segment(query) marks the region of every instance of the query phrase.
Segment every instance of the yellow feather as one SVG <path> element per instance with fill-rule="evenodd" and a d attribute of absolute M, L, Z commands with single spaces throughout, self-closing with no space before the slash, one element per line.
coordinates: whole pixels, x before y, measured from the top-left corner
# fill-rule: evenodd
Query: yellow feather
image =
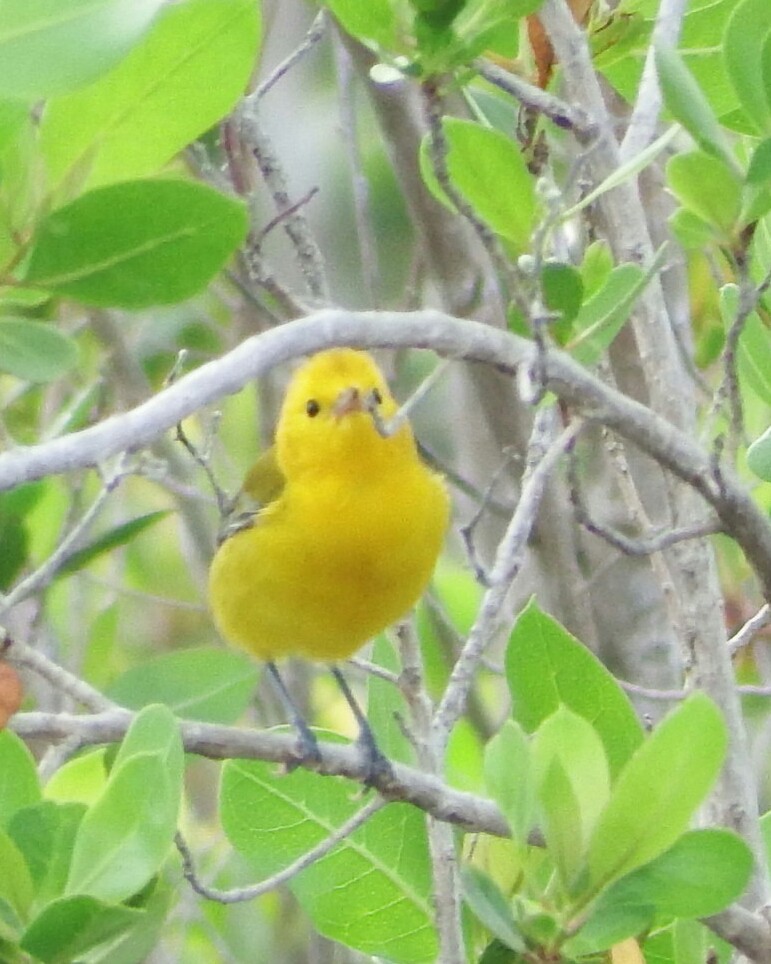
<path fill-rule="evenodd" d="M 320 661 L 347 658 L 370 638 L 404 615 L 416 603 L 431 575 L 448 525 L 449 501 L 443 481 L 421 462 L 410 426 L 405 424 L 392 437 L 382 438 L 363 402 L 377 391 L 384 420 L 399 408 L 370 355 L 349 349 L 336 349 L 315 355 L 297 371 L 287 391 L 276 430 L 275 467 L 285 483 L 249 527 L 237 531 L 219 547 L 210 570 L 209 597 L 214 620 L 224 638 L 266 660 L 297 654 Z M 260 488 L 253 468 L 244 486 L 247 491 Z"/>

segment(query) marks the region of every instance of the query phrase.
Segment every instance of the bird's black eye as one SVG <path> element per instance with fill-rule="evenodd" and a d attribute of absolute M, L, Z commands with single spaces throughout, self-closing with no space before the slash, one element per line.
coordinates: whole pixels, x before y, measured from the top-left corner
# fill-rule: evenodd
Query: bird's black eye
<path fill-rule="evenodd" d="M 313 418 L 319 413 L 320 409 L 320 404 L 314 399 L 309 399 L 306 404 L 306 412 L 309 417 Z"/>
<path fill-rule="evenodd" d="M 377 405 L 382 404 L 383 399 L 381 393 L 376 387 L 371 394 L 372 399 Z"/>

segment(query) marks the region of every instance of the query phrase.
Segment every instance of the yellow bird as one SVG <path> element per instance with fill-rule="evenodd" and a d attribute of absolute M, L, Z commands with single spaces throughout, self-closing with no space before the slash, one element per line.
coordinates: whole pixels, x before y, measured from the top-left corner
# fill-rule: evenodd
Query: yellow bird
<path fill-rule="evenodd" d="M 209 580 L 209 598 L 214 620 L 223 638 L 267 662 L 279 685 L 283 687 L 273 664 L 277 658 L 296 655 L 328 663 L 347 658 L 372 637 L 404 615 L 420 597 L 431 576 L 448 525 L 449 499 L 442 479 L 422 463 L 411 428 L 406 422 L 391 435 L 383 436 L 376 423 L 388 420 L 399 408 L 371 356 L 352 349 L 334 349 L 314 355 L 298 369 L 290 383 L 278 419 L 274 448 L 261 457 L 247 476 L 244 489 L 254 496 L 267 494 L 269 500 L 246 527 L 240 528 L 222 542 L 213 560 Z M 347 699 L 350 694 L 338 672 L 333 669 Z M 308 731 L 300 725 L 302 738 Z"/>

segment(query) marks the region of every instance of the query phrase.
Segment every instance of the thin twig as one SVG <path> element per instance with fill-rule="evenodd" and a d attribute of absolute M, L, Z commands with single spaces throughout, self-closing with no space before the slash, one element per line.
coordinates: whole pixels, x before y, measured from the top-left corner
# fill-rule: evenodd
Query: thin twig
<path fill-rule="evenodd" d="M 232 511 L 235 502 L 234 498 L 228 495 L 220 485 L 212 468 L 208 452 L 200 450 L 190 439 L 183 427 L 182 422 L 178 422 L 176 428 L 176 440 L 181 443 L 192 459 L 203 471 L 216 499 L 220 519 L 223 520 L 229 516 Z"/>
<path fill-rule="evenodd" d="M 585 423 L 577 418 L 548 445 L 547 440 L 554 411 L 542 409 L 536 415 L 530 442 L 519 502 L 506 531 L 497 549 L 495 563 L 489 574 L 490 586 L 485 593 L 474 624 L 459 658 L 456 663 L 434 718 L 433 726 L 438 744 L 445 745 L 452 728 L 463 713 L 476 670 L 486 649 L 494 639 L 502 625 L 504 604 L 512 583 L 521 568 L 542 497 L 549 478 L 566 451 L 574 444 Z"/>
<path fill-rule="evenodd" d="M 741 649 L 750 643 L 756 634 L 771 623 L 771 604 L 766 603 L 760 610 L 747 620 L 743 626 L 726 642 L 730 653 L 732 657 Z"/>
<path fill-rule="evenodd" d="M 376 239 L 370 201 L 370 187 L 364 169 L 359 137 L 355 100 L 354 73 L 352 59 L 336 30 L 333 46 L 337 71 L 337 77 L 339 92 L 339 114 L 342 133 L 342 142 L 349 168 L 352 188 L 354 217 L 360 256 L 362 278 L 365 300 L 368 307 L 377 307 L 379 282 Z"/>
<path fill-rule="evenodd" d="M 448 162 L 449 148 L 442 124 L 442 104 L 435 80 L 425 81 L 422 88 L 425 118 L 428 128 L 428 151 L 434 173 L 442 189 L 460 214 L 470 225 L 490 258 L 498 276 L 499 283 L 506 289 L 511 288 L 523 313 L 527 314 L 526 300 L 521 295 L 515 282 L 514 274 L 494 234 L 485 222 L 480 219 L 473 208 L 455 187 L 449 175 Z"/>
<path fill-rule="evenodd" d="M 260 229 L 255 236 L 259 245 L 271 232 L 276 227 L 291 217 L 303 207 L 307 205 L 319 192 L 319 188 L 315 185 L 299 199 L 277 214 Z"/>
<path fill-rule="evenodd" d="M 569 491 L 577 522 L 592 534 L 597 536 L 626 555 L 641 557 L 662 551 L 679 542 L 691 539 L 701 538 L 724 531 L 720 521 L 715 517 L 687 526 L 654 531 L 642 537 L 631 537 L 597 520 L 591 516 L 582 498 L 577 470 L 577 460 L 571 456 L 568 472 L 570 485 Z"/>
<path fill-rule="evenodd" d="M 240 137 L 256 159 L 266 185 L 272 196 L 277 212 L 282 214 L 292 208 L 287 179 L 271 142 L 259 119 L 256 98 L 250 97 L 245 99 L 239 107 L 236 115 Z M 284 221 L 283 227 L 292 244 L 297 262 L 311 296 L 318 301 L 328 302 L 330 297 L 324 266 L 323 256 L 302 210 L 296 208 Z"/>
<path fill-rule="evenodd" d="M 383 680 L 396 686 L 399 686 L 399 675 L 386 668 L 361 657 L 353 657 L 347 660 L 347 664 L 356 668 L 370 675 Z"/>
<path fill-rule="evenodd" d="M 17 584 L 12 591 L 0 599 L 0 619 L 12 608 L 25 599 L 47 587 L 53 580 L 72 554 L 77 551 L 91 526 L 104 507 L 109 498 L 122 481 L 132 470 L 126 468 L 127 458 L 125 453 L 118 457 L 116 467 L 111 473 L 103 476 L 103 484 L 101 490 L 88 508 L 65 536 L 47 559 L 38 568 Z"/>
<path fill-rule="evenodd" d="M 481 58 L 474 62 L 474 67 L 485 80 L 514 97 L 527 107 L 549 118 L 560 128 L 572 130 L 580 144 L 589 144 L 597 136 L 597 128 L 583 109 L 575 107 L 540 88 L 526 82 L 516 75 L 499 67 L 488 60 Z"/>
<path fill-rule="evenodd" d="M 371 393 L 365 400 L 365 405 L 372 418 L 378 433 L 384 438 L 392 437 L 408 420 L 413 410 L 428 394 L 446 372 L 453 359 L 449 358 L 441 360 L 400 407 L 390 419 L 384 420 L 381 416 L 376 399 Z"/>
<path fill-rule="evenodd" d="M 443 475 L 446 480 L 459 491 L 477 503 L 485 503 L 487 509 L 499 517 L 509 519 L 514 508 L 513 504 L 505 503 L 488 495 L 437 456 L 434 451 L 428 448 L 422 441 L 418 440 L 418 450 L 427 463 Z M 519 458 L 519 455 L 514 455 L 512 461 Z"/>
<path fill-rule="evenodd" d="M 689 0 L 662 0 L 657 14 L 635 103 L 624 138 L 620 147 L 620 156 L 623 163 L 635 157 L 649 145 L 655 135 L 662 106 L 662 96 L 654 57 L 659 46 L 676 47 L 681 30 L 683 20 Z"/>
<path fill-rule="evenodd" d="M 439 959 L 445 964 L 462 964 L 465 960 L 461 910 L 461 890 L 455 836 L 451 826 L 428 816 L 427 828 L 436 914 L 436 924 L 439 941 Z M 437 741 L 432 725 L 432 705 L 424 684 L 421 648 L 412 621 L 404 621 L 397 626 L 397 636 L 402 664 L 401 689 L 410 710 L 411 722 L 409 734 L 416 752 L 418 765 L 427 772 L 438 777 L 442 774 L 444 749 L 441 740 Z"/>
<path fill-rule="evenodd" d="M 181 833 L 175 835 L 175 843 L 182 858 L 183 875 L 193 889 L 203 897 L 224 904 L 229 904 L 249 901 L 275 890 L 324 857 L 376 813 L 386 805 L 387 801 L 380 797 L 375 797 L 337 829 L 329 834 L 324 840 L 304 854 L 281 871 L 263 881 L 243 887 L 223 890 L 206 885 L 198 878 L 191 853 Z"/>
<path fill-rule="evenodd" d="M 268 77 L 259 84 L 253 95 L 256 99 L 260 99 L 303 58 L 323 37 L 326 30 L 328 15 L 326 9 L 322 9 L 316 16 L 301 43 L 282 61 L 274 69 Z"/>
<path fill-rule="evenodd" d="M 28 669 L 47 681 L 56 691 L 67 695 L 76 703 L 85 707 L 95 713 L 101 712 L 115 708 L 116 704 L 83 680 L 71 673 L 28 645 L 18 642 L 6 633 L 0 647 L 3 658 L 14 665 Z"/>
<path fill-rule="evenodd" d="M 474 533 L 488 506 L 494 490 L 503 474 L 509 467 L 513 459 L 518 457 L 516 451 L 512 446 L 502 452 L 503 458 L 495 470 L 481 499 L 479 506 L 469 521 L 460 527 L 459 531 L 469 560 L 474 571 L 476 579 L 482 586 L 489 587 L 490 581 L 487 571 L 479 559 L 474 541 Z"/>

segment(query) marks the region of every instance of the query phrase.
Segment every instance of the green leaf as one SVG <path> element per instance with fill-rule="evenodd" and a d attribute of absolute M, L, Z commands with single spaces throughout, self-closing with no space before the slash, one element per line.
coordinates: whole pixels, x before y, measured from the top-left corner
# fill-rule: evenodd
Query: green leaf
<path fill-rule="evenodd" d="M 764 0 L 740 0 L 728 22 L 723 41 L 723 54 L 728 75 L 741 104 L 750 120 L 761 134 L 771 134 L 771 104 L 769 100 L 767 80 L 763 67 L 763 54 L 771 29 L 771 6 Z"/>
<path fill-rule="evenodd" d="M 576 317 L 581 307 L 584 295 L 584 288 L 581 273 L 572 265 L 560 262 L 546 262 L 541 273 L 541 283 L 545 305 L 551 311 L 558 312 L 561 316 L 558 320 L 551 323 L 551 328 L 559 343 L 563 344 L 572 329 L 572 322 Z"/>
<path fill-rule="evenodd" d="M 162 4 L 162 0 L 65 0 L 27 0 L 21 3 L 7 2 L 0 5 L 0 96 L 33 100 L 76 88 L 89 82 L 116 64 L 148 28 Z"/>
<path fill-rule="evenodd" d="M 655 906 L 658 916 L 676 918 L 701 918 L 715 914 L 740 897 L 747 885 L 753 866 L 752 854 L 744 841 L 731 831 L 720 829 L 705 829 L 686 832 L 671 848 L 654 860 L 613 884 L 602 896 L 597 909 L 622 905 L 637 906 Z"/>
<path fill-rule="evenodd" d="M 170 707 L 177 716 L 211 723 L 232 724 L 244 713 L 253 695 L 258 678 L 258 665 L 245 654 L 216 647 L 203 647 L 163 654 L 124 673 L 107 691 L 108 698 L 131 709 L 138 709 L 153 703 L 163 703 Z"/>
<path fill-rule="evenodd" d="M 27 806 L 37 803 L 42 797 L 34 759 L 24 743 L 16 734 L 7 729 L 0 731 L 0 827 L 7 827 L 16 812 Z"/>
<path fill-rule="evenodd" d="M 398 685 L 370 673 L 367 677 L 367 717 L 378 744 L 388 758 L 409 765 L 414 765 L 415 754 L 412 746 L 404 731 L 401 721 L 408 718 L 409 714 L 403 695 Z M 401 669 L 400 660 L 394 648 L 384 634 L 380 634 L 375 641 L 371 658 L 373 663 L 398 675 Z"/>
<path fill-rule="evenodd" d="M 668 222 L 676 241 L 686 250 L 700 251 L 715 240 L 715 231 L 711 225 L 686 208 L 679 208 L 669 217 Z"/>
<path fill-rule="evenodd" d="M 560 219 L 562 223 L 572 219 L 582 210 L 592 204 L 602 195 L 624 183 L 628 182 L 653 161 L 675 138 L 679 131 L 678 126 L 672 126 L 646 148 L 617 168 L 592 191 L 583 196 L 581 200 L 567 210 L 562 212 Z"/>
<path fill-rule="evenodd" d="M 576 360 L 585 365 L 590 365 L 596 362 L 612 342 L 631 314 L 637 299 L 652 275 L 635 264 L 623 264 L 613 269 L 602 287 L 582 306 L 572 327 L 572 338 L 564 347 Z"/>
<path fill-rule="evenodd" d="M 57 572 L 57 578 L 74 573 L 84 568 L 95 559 L 111 551 L 132 541 L 141 533 L 168 515 L 170 510 L 157 510 L 118 525 L 68 557 L 66 561 Z"/>
<path fill-rule="evenodd" d="M 78 351 L 74 340 L 50 325 L 20 317 L 16 318 L 5 317 L 0 319 L 0 370 L 25 380 L 43 383 L 49 382 L 63 375 L 75 365 L 78 359 Z"/>
<path fill-rule="evenodd" d="M 668 162 L 666 168 L 667 179 L 673 192 L 684 207 L 729 237 L 736 228 L 741 208 L 742 196 L 742 186 L 739 177 L 719 159 L 701 151 L 694 151 L 675 155 Z"/>
<path fill-rule="evenodd" d="M 178 903 L 179 897 L 178 889 L 173 889 L 156 879 L 151 886 L 143 891 L 140 899 L 132 902 L 132 907 L 142 911 L 141 915 L 132 926 L 102 946 L 91 951 L 87 958 L 87 964 L 134 964 L 138 961 L 150 960 L 159 945 L 162 935 L 168 935 L 169 920 L 173 907 Z"/>
<path fill-rule="evenodd" d="M 560 759 L 552 757 L 539 777 L 539 795 L 547 850 L 554 862 L 563 885 L 567 888 L 571 887 L 582 864 L 583 850 L 581 835 L 581 819 L 580 806 L 573 786 Z"/>
<path fill-rule="evenodd" d="M 369 955 L 383 956 L 394 962 L 434 962 L 438 954 L 431 897 L 431 875 L 423 815 L 408 805 L 394 804 L 380 811 L 326 855 L 291 880 L 289 887 L 322 934 Z M 246 857 L 262 879 L 283 869 L 325 839 L 362 807 L 355 785 L 348 781 L 324 778 L 300 769 L 287 776 L 278 776 L 273 765 L 256 761 L 229 760 L 223 765 L 220 799 L 222 825 L 233 847 Z"/>
<path fill-rule="evenodd" d="M 398 47 L 398 26 L 395 6 L 388 0 L 369 0 L 365 4 L 358 0 L 326 0 L 326 4 L 347 33 L 360 40 L 373 42 L 387 51 L 394 52 Z"/>
<path fill-rule="evenodd" d="M 560 705 L 554 714 L 547 718 L 536 731 L 533 746 L 533 759 L 549 827 L 561 825 L 564 841 L 561 860 L 555 856 L 558 867 L 562 867 L 564 881 L 569 884 L 579 869 L 580 862 L 599 817 L 610 797 L 610 775 L 606 754 L 597 731 L 585 718 Z M 551 833 L 547 837 L 547 847 L 552 850 Z M 571 800 L 569 807 L 563 804 L 566 800 Z"/>
<path fill-rule="evenodd" d="M 86 810 L 85 805 L 77 803 L 58 804 L 51 800 L 44 800 L 39 803 L 23 808 L 16 813 L 9 825 L 9 835 L 22 854 L 29 868 L 35 889 L 36 904 L 40 906 L 60 896 L 66 883 L 77 829 Z"/>
<path fill-rule="evenodd" d="M 181 786 L 183 751 L 176 721 L 168 709 L 161 706 L 151 706 L 140 712 L 124 738 L 103 793 L 85 815 L 78 831 L 66 890 L 68 895 L 84 894 L 108 901 L 121 901 L 137 893 L 158 871 L 168 855 L 177 826 Z"/>
<path fill-rule="evenodd" d="M 81 960 L 87 952 L 133 927 L 144 916 L 142 911 L 123 906 L 113 906 L 88 896 L 62 897 L 50 903 L 33 921 L 21 939 L 21 948 L 47 964 L 68 964 L 75 960 Z"/>
<path fill-rule="evenodd" d="M 754 149 L 749 164 L 746 177 L 747 183 L 753 185 L 761 185 L 771 181 L 771 137 L 759 142 Z"/>
<path fill-rule="evenodd" d="M 738 174 L 738 166 L 725 133 L 720 125 L 708 100 L 676 50 L 668 46 L 657 46 L 655 53 L 656 65 L 665 103 L 672 116 L 687 130 L 703 150 L 719 159 Z"/>
<path fill-rule="evenodd" d="M 98 800 L 104 791 L 107 782 L 106 759 L 106 748 L 99 748 L 81 754 L 68 761 L 56 771 L 46 785 L 46 798 L 61 803 L 82 803 L 90 806 Z"/>
<path fill-rule="evenodd" d="M 484 760 L 485 786 L 504 814 L 511 828 L 514 840 L 521 845 L 525 845 L 535 817 L 535 779 L 532 771 L 530 747 L 523 729 L 515 721 L 507 720 L 496 735 L 489 741 L 485 749 Z"/>
<path fill-rule="evenodd" d="M 472 866 L 462 868 L 462 880 L 463 896 L 473 913 L 491 934 L 509 948 L 524 954 L 526 950 L 525 942 L 519 934 L 509 901 L 505 897 L 498 886 L 486 875 Z"/>
<path fill-rule="evenodd" d="M 20 851 L 5 831 L 0 828 L 0 866 L 3 870 L 0 874 L 0 903 L 4 903 L 11 911 L 15 919 L 14 924 L 22 922 L 26 919 L 33 897 L 33 884 L 29 869 Z M 0 911 L 0 917 L 4 916 Z"/>
<path fill-rule="evenodd" d="M 572 960 L 598 954 L 628 938 L 633 937 L 650 930 L 655 917 L 655 907 L 650 906 L 619 904 L 593 909 L 579 933 L 566 942 L 563 949 L 566 956 Z"/>
<path fill-rule="evenodd" d="M 591 243 L 586 249 L 580 269 L 585 299 L 589 299 L 600 290 L 607 280 L 614 266 L 611 251 L 606 241 L 599 240 Z"/>
<path fill-rule="evenodd" d="M 453 185 L 491 229 L 523 250 L 528 248 L 536 219 L 536 203 L 533 177 L 528 170 L 521 151 L 513 141 L 500 132 L 460 118 L 444 117 L 442 124 L 448 147 L 447 168 L 449 177 Z M 421 148 L 421 170 L 426 184 L 438 199 L 454 210 L 431 167 L 427 139 Z"/>
<path fill-rule="evenodd" d="M 753 442 L 748 449 L 747 454 L 747 462 L 748 466 L 758 477 L 767 481 L 771 481 L 771 427 L 764 432 L 762 436 Z"/>
<path fill-rule="evenodd" d="M 167 5 L 150 32 L 119 66 L 86 89 L 48 102 L 41 124 L 41 146 L 53 184 L 59 184 L 68 173 L 83 169 L 89 187 L 155 174 L 177 154 L 226 115 L 245 91 L 257 57 L 260 29 L 260 6 L 251 0 L 187 0 L 183 4 Z"/>
<path fill-rule="evenodd" d="M 203 185 L 181 180 L 161 179 L 127 182 L 93 190 L 49 215 L 38 228 L 25 274 L 25 281 L 55 294 L 71 296 L 91 305 L 138 308 L 181 301 L 200 291 L 223 266 L 246 235 L 247 217 L 244 205 Z"/>
<path fill-rule="evenodd" d="M 562 703 L 593 725 L 603 743 L 612 775 L 616 774 L 642 742 L 643 731 L 632 706 L 610 673 L 591 652 L 554 620 L 539 609 L 533 599 L 521 613 L 509 641 L 505 659 L 506 676 L 512 697 L 512 714 L 526 732 L 533 733 Z"/>
<path fill-rule="evenodd" d="M 588 852 L 591 883 L 597 889 L 647 863 L 668 849 L 686 829 L 690 819 L 716 779 L 723 761 L 727 744 L 726 727 L 718 709 L 703 693 L 695 693 L 666 717 L 631 758 L 617 778 L 610 800 L 595 829 Z"/>
<path fill-rule="evenodd" d="M 519 952 L 513 950 L 497 939 L 493 939 L 485 948 L 479 959 L 478 964 L 521 964 L 522 958 Z"/>

